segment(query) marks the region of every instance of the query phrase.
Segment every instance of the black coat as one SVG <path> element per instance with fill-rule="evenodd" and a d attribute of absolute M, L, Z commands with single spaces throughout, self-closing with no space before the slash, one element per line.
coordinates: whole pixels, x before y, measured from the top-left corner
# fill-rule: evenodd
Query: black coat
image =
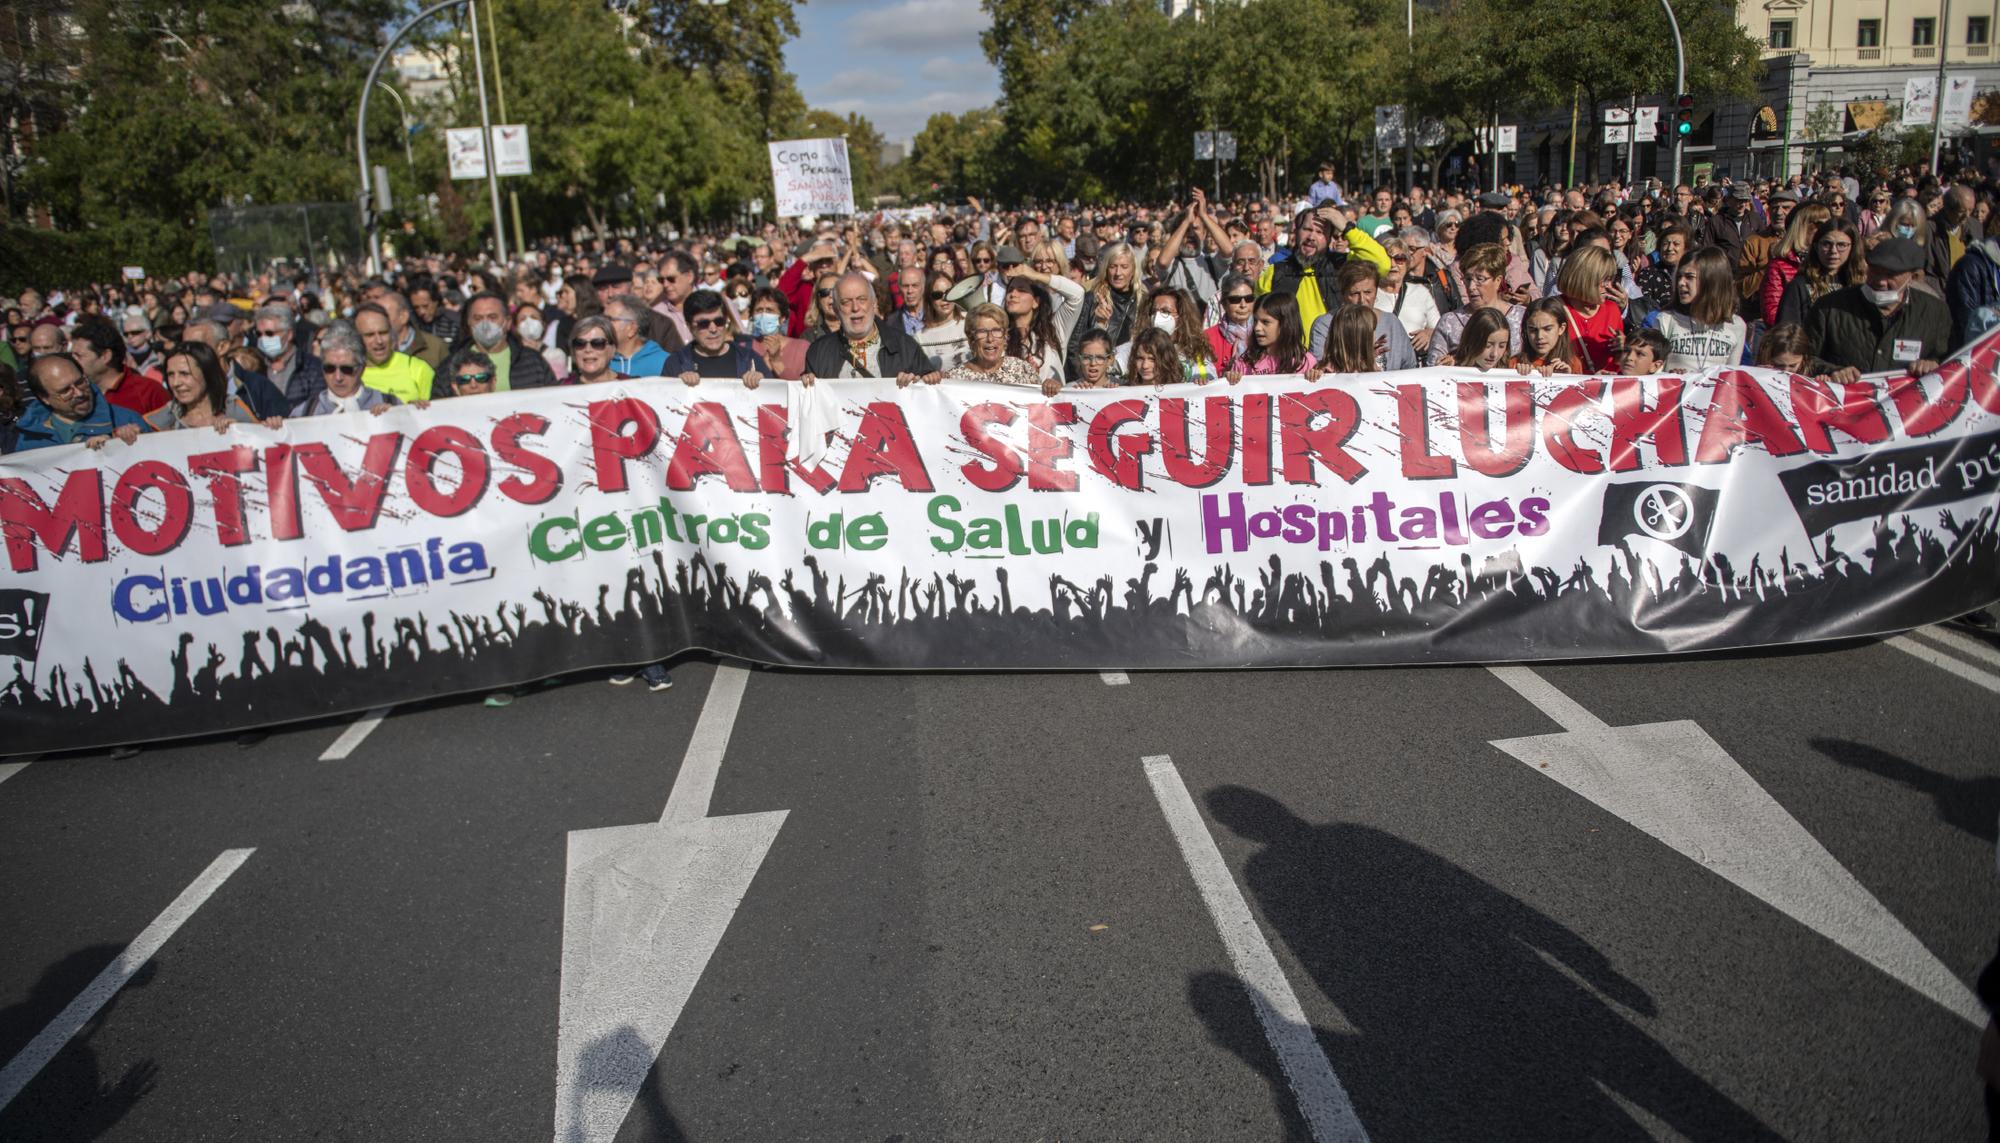
<path fill-rule="evenodd" d="M 876 328 L 880 338 L 879 367 L 881 376 L 893 378 L 903 373 L 925 374 L 937 371 L 938 365 L 913 338 L 903 332 L 899 321 L 882 322 L 878 320 Z M 851 364 L 847 351 L 847 340 L 843 332 L 836 329 L 820 335 L 809 345 L 806 356 L 806 371 L 817 377 L 838 378 L 843 368 Z"/>

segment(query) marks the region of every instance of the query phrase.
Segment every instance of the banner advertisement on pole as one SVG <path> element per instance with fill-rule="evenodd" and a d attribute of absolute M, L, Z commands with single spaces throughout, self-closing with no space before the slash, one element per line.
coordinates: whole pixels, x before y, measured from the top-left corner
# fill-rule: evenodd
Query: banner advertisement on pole
<path fill-rule="evenodd" d="M 495 173 L 499 176 L 525 176 L 532 174 L 532 168 L 527 128 L 523 125 L 496 125 L 492 127 Z"/>
<path fill-rule="evenodd" d="M 769 148 L 775 191 L 775 213 L 782 218 L 809 215 L 849 215 L 855 210 L 846 141 L 841 138 L 771 142 Z"/>
<path fill-rule="evenodd" d="M 1909 77 L 1906 81 L 1900 123 L 1902 127 L 1930 126 L 1936 110 L 1937 80 L 1935 75 Z"/>
<path fill-rule="evenodd" d="M 445 131 L 450 180 L 473 180 L 486 178 L 486 158 L 479 127 L 449 128 Z"/>
<path fill-rule="evenodd" d="M 2000 332 L 1924 376 L 1837 383 L 1733 367 L 1691 376 L 1539 378 L 1451 369 L 1189 386 L 1039 392 L 988 385 L 823 381 L 811 387 L 650 379 L 521 391 L 216 432 L 184 431 L 0 457 L 0 734 L 16 753 L 225 732 L 503 686 L 594 667 L 650 663 L 694 647 L 765 664 L 848 669 L 1134 669 L 1492 662 L 1713 650 L 1880 634 L 1956 616 L 2000 597 Z"/>
<path fill-rule="evenodd" d="M 1976 77 L 1967 75 L 1947 75 L 1941 118 L 1943 127 L 1962 127 L 1970 123 L 1976 92 Z"/>

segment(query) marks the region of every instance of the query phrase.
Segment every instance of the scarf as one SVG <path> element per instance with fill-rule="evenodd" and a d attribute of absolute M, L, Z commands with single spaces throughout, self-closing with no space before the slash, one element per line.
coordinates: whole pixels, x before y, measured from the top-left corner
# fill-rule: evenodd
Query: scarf
<path fill-rule="evenodd" d="M 868 376 L 867 351 L 879 344 L 879 331 L 872 330 L 867 338 L 857 342 L 851 339 L 846 340 L 845 347 L 851 365 L 861 375 Z"/>
<path fill-rule="evenodd" d="M 1250 328 L 1250 322 L 1232 323 L 1225 320 L 1218 324 L 1222 334 L 1232 347 L 1235 355 L 1241 355 L 1247 347 Z"/>

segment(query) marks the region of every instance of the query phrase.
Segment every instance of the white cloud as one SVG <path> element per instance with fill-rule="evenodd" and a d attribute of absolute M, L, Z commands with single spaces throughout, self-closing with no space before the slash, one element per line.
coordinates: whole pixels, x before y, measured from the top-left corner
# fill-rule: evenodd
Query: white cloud
<path fill-rule="evenodd" d="M 846 21 L 849 43 L 858 49 L 886 48 L 910 51 L 963 52 L 976 49 L 979 34 L 990 26 L 990 18 L 981 8 L 978 0 L 902 0 L 888 6 L 858 13 Z"/>
<path fill-rule="evenodd" d="M 830 101 L 877 95 L 885 95 L 901 89 L 904 81 L 898 76 L 888 72 L 869 69 L 853 69 L 839 72 L 812 90 L 812 102 L 824 105 Z"/>
<path fill-rule="evenodd" d="M 965 66 L 946 56 L 938 56 L 925 61 L 919 72 L 922 79 L 935 82 L 949 82 L 957 78 L 966 70 Z"/>
<path fill-rule="evenodd" d="M 815 104 L 838 114 L 856 112 L 868 118 L 886 140 L 908 143 L 926 123 L 932 114 L 940 112 L 960 113 L 973 108 L 991 105 L 998 99 L 997 82 L 982 88 L 964 88 L 931 92 L 917 97 L 891 100 L 847 99 Z"/>

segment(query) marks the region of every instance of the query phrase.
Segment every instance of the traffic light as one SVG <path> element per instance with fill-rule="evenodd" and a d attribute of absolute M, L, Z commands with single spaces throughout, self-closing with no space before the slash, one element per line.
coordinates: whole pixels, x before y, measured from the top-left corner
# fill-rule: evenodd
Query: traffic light
<path fill-rule="evenodd" d="M 1684 139 L 1691 135 L 1694 129 L 1694 97 L 1690 94 L 1684 93 L 1677 96 L 1674 129 L 1675 135 L 1679 138 Z"/>

